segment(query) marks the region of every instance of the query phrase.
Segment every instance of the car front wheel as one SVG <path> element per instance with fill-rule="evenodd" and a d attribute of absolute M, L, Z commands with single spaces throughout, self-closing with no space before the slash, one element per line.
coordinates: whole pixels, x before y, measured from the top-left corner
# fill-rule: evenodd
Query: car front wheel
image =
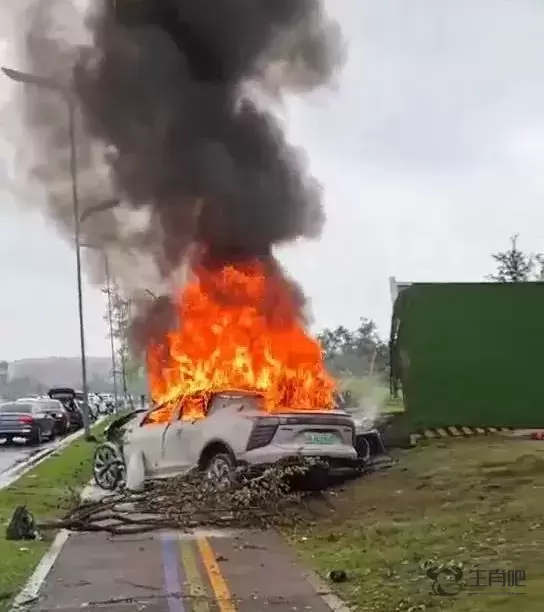
<path fill-rule="evenodd" d="M 219 488 L 227 488 L 232 484 L 234 471 L 234 463 L 231 457 L 226 453 L 217 453 L 208 460 L 205 470 L 207 478 Z"/>
<path fill-rule="evenodd" d="M 359 458 L 365 461 L 369 460 L 371 456 L 371 448 L 369 442 L 365 436 L 358 436 L 356 440 L 355 449 L 356 447 L 357 454 Z"/>
<path fill-rule="evenodd" d="M 123 459 L 119 450 L 112 443 L 103 443 L 96 449 L 93 461 L 93 474 L 96 484 L 101 488 L 105 490 L 114 490 L 124 481 L 125 475 L 125 467 Z"/>

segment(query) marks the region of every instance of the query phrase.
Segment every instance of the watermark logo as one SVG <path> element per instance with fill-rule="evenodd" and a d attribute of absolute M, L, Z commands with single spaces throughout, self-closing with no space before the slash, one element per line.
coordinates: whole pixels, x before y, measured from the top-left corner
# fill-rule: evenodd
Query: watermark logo
<path fill-rule="evenodd" d="M 454 597 L 459 595 L 462 591 L 469 595 L 479 595 L 483 594 L 496 595 L 517 595 L 524 594 L 523 589 L 526 585 L 526 571 L 521 569 L 479 569 L 467 570 L 457 566 L 436 565 L 427 568 L 426 575 L 432 582 L 432 590 L 435 595 L 442 597 Z"/>
<path fill-rule="evenodd" d="M 461 582 L 463 578 L 463 570 L 457 567 L 437 566 L 431 567 L 427 570 L 427 575 L 433 582 L 432 587 L 433 592 L 437 595 L 445 597 L 453 597 L 459 594 L 463 587 Z"/>

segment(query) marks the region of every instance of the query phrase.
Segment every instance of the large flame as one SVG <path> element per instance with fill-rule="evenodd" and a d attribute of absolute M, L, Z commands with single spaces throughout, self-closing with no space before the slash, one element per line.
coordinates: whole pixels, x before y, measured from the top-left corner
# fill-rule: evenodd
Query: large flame
<path fill-rule="evenodd" d="M 260 260 L 214 267 L 197 267 L 193 278 L 181 293 L 177 304 L 179 327 L 168 333 L 163 343 L 150 346 L 148 352 L 148 369 L 152 398 L 158 404 L 169 404 L 182 396 L 191 402 L 184 410 L 184 417 L 191 419 L 203 416 L 206 399 L 211 393 L 225 391 L 258 392 L 263 398 L 263 407 L 267 412 L 321 410 L 332 409 L 336 384 L 326 371 L 319 343 L 309 335 L 302 320 L 292 288 L 277 266 Z"/>

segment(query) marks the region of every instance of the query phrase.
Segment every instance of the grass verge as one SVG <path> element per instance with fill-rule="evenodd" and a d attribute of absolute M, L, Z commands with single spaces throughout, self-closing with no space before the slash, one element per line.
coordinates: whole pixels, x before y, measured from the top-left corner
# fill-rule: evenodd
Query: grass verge
<path fill-rule="evenodd" d="M 541 612 L 544 599 L 544 514 L 544 444 L 525 440 L 507 440 L 483 438 L 427 442 L 415 449 L 401 452 L 398 465 L 387 471 L 371 475 L 330 496 L 333 508 L 311 529 L 290 534 L 290 538 L 308 564 L 325 577 L 330 570 L 345 570 L 349 578 L 345 583 L 333 585 L 341 597 L 355 610 L 363 612 L 413 612 L 424 610 L 448 609 L 459 612 Z M 433 582 L 426 574 L 427 567 L 442 564 L 463 569 L 460 593 L 449 581 L 445 588 L 454 595 L 448 597 L 432 593 Z M 502 585 L 503 576 L 510 570 L 525 572 L 525 587 Z"/>
<path fill-rule="evenodd" d="M 389 388 L 384 380 L 377 377 L 346 377 L 341 380 L 340 387 L 344 390 L 348 390 L 358 399 L 376 406 L 377 409 L 380 414 L 394 414 L 404 412 L 404 406 L 402 398 L 396 399 L 391 398 Z"/>
<path fill-rule="evenodd" d="M 0 529 L 4 530 L 0 535 L 0 612 L 8 610 L 12 600 L 28 578 L 43 555 L 48 549 L 55 534 L 47 532 L 44 540 L 23 542 L 5 540 L 5 530 L 15 507 L 25 503 L 38 521 L 48 518 L 56 518 L 68 509 L 74 498 L 92 477 L 92 461 L 95 445 L 79 438 L 57 454 L 54 454 L 21 477 L 18 481 L 0 492 Z M 94 435 L 99 438 L 109 421 L 105 421 L 93 429 Z"/>

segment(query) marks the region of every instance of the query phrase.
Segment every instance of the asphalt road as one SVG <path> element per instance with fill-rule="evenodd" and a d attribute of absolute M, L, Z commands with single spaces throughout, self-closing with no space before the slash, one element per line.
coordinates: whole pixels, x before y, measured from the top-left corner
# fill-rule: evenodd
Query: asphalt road
<path fill-rule="evenodd" d="M 7 445 L 2 440 L 0 443 L 0 475 L 18 464 L 26 461 L 33 455 L 49 447 L 54 446 L 55 442 L 48 442 L 38 446 L 29 446 L 23 442 Z"/>

